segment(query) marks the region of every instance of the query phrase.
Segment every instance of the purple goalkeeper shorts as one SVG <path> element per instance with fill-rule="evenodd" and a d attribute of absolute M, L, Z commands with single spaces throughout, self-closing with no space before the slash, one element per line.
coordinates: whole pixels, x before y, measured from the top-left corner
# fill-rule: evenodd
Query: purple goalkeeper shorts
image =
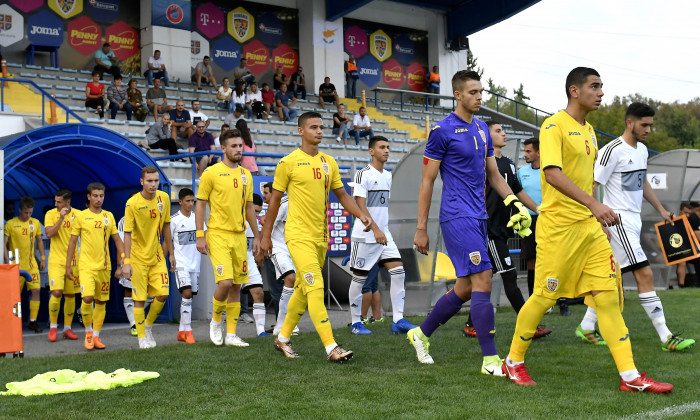
<path fill-rule="evenodd" d="M 464 277 L 487 270 L 491 270 L 492 267 L 487 248 L 487 220 L 477 219 L 469 217 L 457 218 L 441 223 L 442 234 L 447 252 L 455 268 L 457 277 Z"/>

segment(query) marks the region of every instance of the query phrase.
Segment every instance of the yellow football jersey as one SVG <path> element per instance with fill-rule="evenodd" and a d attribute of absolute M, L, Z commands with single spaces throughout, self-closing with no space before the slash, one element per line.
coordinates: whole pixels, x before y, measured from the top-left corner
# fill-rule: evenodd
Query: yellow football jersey
<path fill-rule="evenodd" d="M 208 201 L 211 210 L 207 226 L 207 230 L 217 230 L 233 232 L 242 232 L 246 231 L 245 216 L 245 207 L 247 202 L 253 202 L 253 179 L 250 171 L 240 165 L 235 168 L 231 168 L 220 162 L 206 169 L 201 176 L 197 199 Z"/>
<path fill-rule="evenodd" d="M 26 222 L 22 222 L 17 216 L 6 223 L 4 229 L 4 233 L 8 238 L 8 250 L 14 253 L 16 248 L 19 253 L 20 269 L 27 271 L 37 270 L 38 265 L 36 261 L 35 252 L 35 246 L 36 240 L 41 240 L 41 226 L 38 220 L 30 217 Z"/>
<path fill-rule="evenodd" d="M 79 212 L 72 224 L 71 229 L 71 235 L 75 235 L 80 237 L 80 270 L 111 270 L 111 264 L 109 248 L 109 240 L 111 236 L 118 233 L 116 224 L 112 213 L 103 209 L 98 213 L 93 213 L 89 208 Z"/>
<path fill-rule="evenodd" d="M 562 110 L 544 121 L 540 131 L 540 149 L 541 169 L 542 202 L 539 208 L 540 212 L 562 223 L 572 223 L 590 218 L 592 214 L 588 208 L 563 194 L 546 182 L 545 169 L 549 167 L 557 167 L 580 188 L 588 194 L 592 194 L 592 190 L 594 179 L 593 171 L 598 149 L 594 129 L 587 121 L 583 126 Z"/>
<path fill-rule="evenodd" d="M 285 237 L 287 241 L 295 238 L 316 241 L 329 241 L 329 231 L 327 215 L 329 207 L 329 191 L 343 187 L 337 163 L 332 157 L 320 152 L 313 157 L 298 149 L 281 159 L 276 168 L 273 185 L 274 189 L 281 192 L 287 192 L 289 199 L 288 215 L 285 227 Z"/>
<path fill-rule="evenodd" d="M 70 240 L 72 224 L 80 211 L 72 207 L 71 210 L 65 217 L 58 231 L 50 240 L 50 250 L 48 262 L 49 265 L 56 265 L 65 266 L 66 262 L 68 245 Z M 44 226 L 48 227 L 56 225 L 60 219 L 60 211 L 55 208 L 50 210 L 46 213 Z M 77 248 L 71 265 L 78 265 L 78 254 Z"/>
<path fill-rule="evenodd" d="M 162 191 L 156 191 L 155 197 L 150 200 L 145 199 L 141 193 L 136 194 L 127 201 L 125 209 L 124 233 L 131 233 L 131 243 L 130 258 L 135 262 L 150 266 L 162 261 L 163 257 L 162 252 L 161 239 L 164 223 L 170 223 L 170 200 L 168 194 Z"/>

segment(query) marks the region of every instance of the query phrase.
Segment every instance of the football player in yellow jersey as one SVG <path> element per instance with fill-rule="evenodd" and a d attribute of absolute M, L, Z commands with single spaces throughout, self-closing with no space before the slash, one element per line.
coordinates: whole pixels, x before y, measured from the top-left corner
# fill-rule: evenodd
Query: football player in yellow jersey
<path fill-rule="evenodd" d="M 72 192 L 63 188 L 55 193 L 55 208 L 46 213 L 44 223 L 46 235 L 51 241 L 51 250 L 48 261 L 48 270 L 51 295 L 49 302 L 50 331 L 48 337 L 50 342 L 54 342 L 57 338 L 58 316 L 62 296 L 65 296 L 64 309 L 64 326 L 63 337 L 72 340 L 78 339 L 77 335 L 72 331 L 71 327 L 75 309 L 75 296 L 80 290 L 79 276 L 74 276 L 78 271 L 78 259 L 76 255 L 72 260 L 74 279 L 66 281 L 65 274 L 66 255 L 71 234 L 71 226 L 79 211 L 71 207 Z"/>
<path fill-rule="evenodd" d="M 323 300 L 324 294 L 321 269 L 324 263 L 329 239 L 329 230 L 327 216 L 329 205 L 329 194 L 331 189 L 345 209 L 363 222 L 369 232 L 373 220 L 362 212 L 343 186 L 335 160 L 317 149 L 323 138 L 323 124 L 321 114 L 307 111 L 298 118 L 298 131 L 302 139 L 301 147 L 280 160 L 276 168 L 272 192 L 266 217 L 270 220 L 276 219 L 282 197 L 286 190 L 289 198 L 288 216 L 285 226 L 285 238 L 297 273 L 293 292 L 288 304 L 288 311 L 279 335 L 274 341 L 274 347 L 290 359 L 298 357 L 290 343 L 291 333 L 308 306 L 309 314 L 326 350 L 328 362 L 343 362 L 352 358 L 353 352 L 341 348 L 335 341 Z M 266 257 L 272 249 L 271 235 L 273 223 L 263 225 L 261 250 Z"/>
<path fill-rule="evenodd" d="M 610 350 L 620 375 L 620 390 L 656 393 L 669 393 L 673 388 L 672 384 L 658 382 L 639 373 L 634 364 L 629 333 L 621 314 L 620 299 L 618 292 L 616 260 L 602 227 L 619 224 L 619 218 L 612 209 L 596 200 L 593 195 L 593 172 L 597 151 L 597 143 L 593 129 L 586 119 L 588 113 L 599 108 L 603 94 L 601 76 L 592 68 L 577 67 L 570 72 L 566 80 L 567 107 L 544 121 L 540 133 L 542 201 L 537 226 L 537 259 L 535 271 L 535 286 L 532 294 L 519 313 L 509 354 L 501 367 L 503 372 L 512 382 L 521 385 L 536 385 L 525 368 L 524 357 L 539 322 L 544 314 L 560 297 L 573 298 L 584 296 L 598 311 L 600 331 Z"/>
<path fill-rule="evenodd" d="M 28 328 L 36 333 L 43 332 L 36 321 L 40 305 L 40 270 L 44 270 L 46 261 L 43 243 L 41 236 L 41 226 L 39 221 L 31 216 L 34 209 L 34 200 L 30 197 L 23 197 L 20 201 L 19 216 L 11 219 L 6 224 L 4 229 L 5 261 L 9 261 L 8 250 L 19 254 L 20 270 L 26 270 L 30 275 L 32 280 L 26 283 L 27 289 L 31 294 L 30 303 L 30 312 Z M 39 250 L 41 260 L 37 266 L 35 254 L 35 245 Z M 24 277 L 20 276 L 20 293 L 25 285 Z"/>
<path fill-rule="evenodd" d="M 152 334 L 152 326 L 165 303 L 169 294 L 169 275 L 165 261 L 164 249 L 168 251 L 172 272 L 177 268 L 172 246 L 170 226 L 170 199 L 167 193 L 158 190 L 160 176 L 156 167 L 147 166 L 142 169 L 140 182 L 144 190 L 128 199 L 125 209 L 123 276 L 131 281 L 134 304 L 134 316 L 140 348 L 151 348 L 157 346 Z M 147 319 L 145 315 L 145 301 L 150 296 L 154 297 Z M 164 240 L 164 246 L 161 245 L 161 235 Z"/>
<path fill-rule="evenodd" d="M 219 137 L 224 160 L 206 169 L 201 177 L 195 210 L 197 248 L 200 253 L 209 255 L 214 270 L 217 287 L 213 296 L 213 316 L 210 325 L 210 339 L 216 345 L 227 345 L 247 348 L 248 344 L 236 335 L 237 319 L 240 314 L 240 286 L 248 282 L 247 239 L 245 233 L 247 220 L 253 233 L 253 255 L 259 255 L 260 241 L 253 201 L 253 181 L 251 173 L 239 164 L 242 158 L 243 141 L 239 129 L 231 129 Z M 203 228 L 207 203 L 210 207 L 210 215 L 207 225 L 206 237 Z M 226 337 L 223 337 L 221 322 L 224 311 L 226 314 Z"/>
<path fill-rule="evenodd" d="M 87 187 L 88 208 L 78 213 L 71 226 L 71 236 L 66 255 L 66 277 L 69 281 L 75 279 L 72 265 L 78 240 L 80 238 L 79 276 L 82 299 L 81 311 L 86 333 L 84 343 L 86 349 L 104 349 L 105 345 L 101 341 L 100 334 L 106 313 L 106 303 L 109 299 L 110 285 L 111 261 L 108 243 L 110 236 L 115 244 L 117 251 L 117 267 L 115 273 L 116 279 L 121 276 L 121 261 L 123 257 L 123 248 L 112 213 L 102 209 L 105 195 L 105 186 L 98 182 L 92 182 Z"/>

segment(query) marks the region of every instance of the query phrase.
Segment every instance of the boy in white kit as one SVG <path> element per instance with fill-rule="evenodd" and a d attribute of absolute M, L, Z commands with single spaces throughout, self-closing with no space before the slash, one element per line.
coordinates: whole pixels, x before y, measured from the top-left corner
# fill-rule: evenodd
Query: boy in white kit
<path fill-rule="evenodd" d="M 254 302 L 253 307 L 253 316 L 255 323 L 257 335 L 260 337 L 269 335 L 265 330 L 265 323 L 266 311 L 264 303 L 264 297 L 262 276 L 259 271 L 257 262 L 253 254 L 253 243 L 254 237 L 250 226 L 246 223 L 247 251 L 248 277 L 248 283 L 241 286 L 241 294 L 245 291 L 249 291 Z M 262 210 L 263 199 L 260 195 L 253 193 L 253 204 L 256 216 L 259 215 Z"/>
<path fill-rule="evenodd" d="M 170 228 L 172 235 L 176 265 L 175 278 L 177 287 L 182 295 L 180 311 L 180 324 L 177 336 L 178 341 L 183 341 L 189 344 L 195 343 L 191 325 L 192 301 L 193 295 L 197 295 L 201 261 L 201 256 L 196 247 L 196 235 L 195 216 L 192 211 L 195 201 L 195 194 L 190 188 L 182 188 L 178 194 L 180 210 L 171 216 Z"/>
<path fill-rule="evenodd" d="M 369 270 L 377 263 L 384 266 L 389 272 L 391 279 L 390 293 L 392 302 L 393 318 L 391 329 L 392 333 L 404 333 L 416 327 L 403 318 L 405 291 L 404 285 L 405 273 L 399 251 L 388 229 L 388 206 L 392 181 L 391 173 L 383 168 L 389 156 L 389 144 L 387 139 L 381 136 L 372 136 L 369 142 L 369 152 L 372 159 L 371 163 L 357 172 L 353 182 L 349 184 L 353 189 L 353 197 L 364 214 L 369 214 L 374 222 L 371 231 L 364 232 L 365 227 L 360 220 L 356 220 L 351 235 L 352 244 L 350 262 L 350 267 L 353 273 L 352 281 L 349 290 L 349 298 L 352 323 L 351 330 L 352 334 L 361 335 L 371 334 L 371 331 L 361 324 L 362 287 L 367 278 Z"/>

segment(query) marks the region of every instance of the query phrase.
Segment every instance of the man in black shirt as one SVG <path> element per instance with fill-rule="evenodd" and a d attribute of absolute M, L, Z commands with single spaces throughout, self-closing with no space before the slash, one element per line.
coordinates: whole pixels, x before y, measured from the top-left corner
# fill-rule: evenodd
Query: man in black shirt
<path fill-rule="evenodd" d="M 506 295 L 517 315 L 524 304 L 524 298 L 517 284 L 517 272 L 509 253 L 508 239 L 513 235 L 513 229 L 506 226 L 511 216 L 510 212 L 497 192 L 487 182 L 485 197 L 486 206 L 488 217 L 487 227 L 488 233 L 488 247 L 489 257 L 493 265 L 492 272 L 500 274 Z M 516 169 L 512 160 L 502 154 L 502 149 L 506 144 L 506 133 L 498 122 L 492 120 L 487 122 L 493 143 L 494 153 L 499 172 L 518 199 L 532 211 L 537 211 L 537 205 L 524 191 L 516 176 Z M 472 325 L 471 313 L 462 333 L 466 336 L 476 337 L 476 331 Z M 549 335 L 552 331 L 539 325 L 533 338 L 539 338 Z"/>
<path fill-rule="evenodd" d="M 319 103 L 321 108 L 325 109 L 325 102 L 333 102 L 337 107 L 339 103 L 339 98 L 336 89 L 334 85 L 330 83 L 330 78 L 325 76 L 324 83 L 320 85 L 319 90 Z"/>

